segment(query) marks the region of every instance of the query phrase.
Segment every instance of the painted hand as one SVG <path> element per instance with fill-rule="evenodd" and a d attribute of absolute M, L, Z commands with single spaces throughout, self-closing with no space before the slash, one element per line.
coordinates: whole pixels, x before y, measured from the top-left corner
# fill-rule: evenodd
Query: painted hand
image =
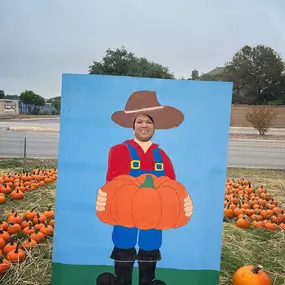
<path fill-rule="evenodd" d="M 96 203 L 96 211 L 103 212 L 101 211 L 105 211 L 105 209 L 107 201 L 107 193 L 103 192 L 100 187 L 100 189 L 98 191 Z"/>
<path fill-rule="evenodd" d="M 191 217 L 193 212 L 193 207 L 192 200 L 189 195 L 184 199 L 184 206 L 185 214 L 187 217 Z"/>

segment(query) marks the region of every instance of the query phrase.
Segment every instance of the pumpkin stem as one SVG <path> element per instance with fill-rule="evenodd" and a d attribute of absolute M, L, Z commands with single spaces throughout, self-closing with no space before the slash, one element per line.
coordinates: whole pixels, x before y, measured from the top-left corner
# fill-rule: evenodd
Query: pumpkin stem
<path fill-rule="evenodd" d="M 140 188 L 155 188 L 154 185 L 153 177 L 150 175 L 146 175 L 146 177 L 145 181 L 141 184 Z"/>
<path fill-rule="evenodd" d="M 257 266 L 251 270 L 254 274 L 258 274 L 259 271 L 263 269 L 263 266 L 261 265 L 259 265 Z"/>
<path fill-rule="evenodd" d="M 14 235 L 10 237 L 10 241 L 9 244 L 13 245 L 16 241 L 16 239 L 17 239 L 15 235 Z"/>
<path fill-rule="evenodd" d="M 14 253 L 18 253 L 20 244 L 20 240 L 19 242 L 18 240 L 16 248 L 14 252 Z"/>

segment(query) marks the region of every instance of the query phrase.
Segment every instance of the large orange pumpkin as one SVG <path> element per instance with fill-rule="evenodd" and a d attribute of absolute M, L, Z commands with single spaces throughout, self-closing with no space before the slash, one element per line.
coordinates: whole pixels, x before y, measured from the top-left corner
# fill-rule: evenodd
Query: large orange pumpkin
<path fill-rule="evenodd" d="M 244 266 L 238 269 L 233 276 L 232 285 L 272 285 L 272 282 L 268 276 L 263 270 L 262 272 L 262 266 L 260 265 L 258 266 Z"/>
<path fill-rule="evenodd" d="M 100 189 L 107 194 L 107 202 L 105 211 L 97 213 L 98 218 L 103 222 L 112 225 L 119 225 L 131 228 L 134 227 L 145 230 L 150 229 L 156 229 L 165 230 L 173 228 L 177 228 L 183 226 L 189 222 L 190 218 L 185 215 L 184 206 L 184 200 L 188 195 L 187 191 L 182 184 L 165 176 L 160 177 L 150 174 L 144 174 L 136 178 L 129 175 L 122 175 L 115 178 L 106 184 Z"/>

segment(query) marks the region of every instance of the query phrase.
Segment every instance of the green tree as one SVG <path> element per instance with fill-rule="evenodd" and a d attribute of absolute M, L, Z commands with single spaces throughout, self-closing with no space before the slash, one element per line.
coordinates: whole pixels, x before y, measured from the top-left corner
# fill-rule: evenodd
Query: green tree
<path fill-rule="evenodd" d="M 225 73 L 230 81 L 234 82 L 234 86 L 239 90 L 242 90 L 243 94 L 247 99 L 249 104 L 265 104 L 271 101 L 278 101 L 282 96 L 282 87 L 281 83 L 283 74 L 285 67 L 280 55 L 271 48 L 263 45 L 259 45 L 252 47 L 246 45 L 234 55 L 233 59 L 230 62 L 226 63 L 225 69 Z"/>
<path fill-rule="evenodd" d="M 1 90 L 0 88 L 0 99 L 4 99 L 5 98 L 5 94 L 4 90 Z"/>
<path fill-rule="evenodd" d="M 103 58 L 101 62 L 93 61 L 93 64 L 89 68 L 89 74 L 113 75 L 120 76 L 146 77 L 151 78 L 156 78 L 175 79 L 174 75 L 170 72 L 168 67 L 165 67 L 157 63 L 150 61 L 143 57 L 136 57 L 134 53 L 128 51 L 123 47 L 115 50 L 107 49 L 106 54 Z"/>
<path fill-rule="evenodd" d="M 56 111 L 57 114 L 61 113 L 60 112 L 61 102 L 61 98 L 62 97 L 59 96 L 49 99 L 49 101 L 47 102 L 52 103 L 53 106 Z"/>
<path fill-rule="evenodd" d="M 39 95 L 30 90 L 26 90 L 20 94 L 20 100 L 25 104 L 29 105 L 30 109 L 29 110 L 30 113 L 32 110 L 32 105 L 39 107 L 40 106 L 44 106 L 45 104 L 45 99 Z"/>

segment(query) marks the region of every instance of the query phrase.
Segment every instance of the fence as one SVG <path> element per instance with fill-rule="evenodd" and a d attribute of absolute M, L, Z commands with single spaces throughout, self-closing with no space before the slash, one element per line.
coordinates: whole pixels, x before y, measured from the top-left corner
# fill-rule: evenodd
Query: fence
<path fill-rule="evenodd" d="M 278 114 L 275 119 L 272 127 L 277 128 L 285 128 L 285 107 L 284 105 L 280 106 L 260 106 L 240 105 L 232 105 L 231 114 L 231 126 L 242 127 L 251 127 L 250 122 L 249 124 L 246 120 L 246 114 L 253 109 L 251 108 L 253 107 L 257 108 L 268 107 L 278 113 Z"/>
<path fill-rule="evenodd" d="M 285 145 L 284 141 L 256 140 L 238 140 L 230 139 L 228 153 L 228 167 L 235 167 L 258 168 L 279 169 L 285 170 Z M 57 133 L 42 134 L 39 136 L 32 133 L 28 133 L 24 136 L 20 137 L 18 133 L 10 132 L 0 132 L 0 157 L 36 158 L 49 159 L 56 159 L 58 155 L 58 146 L 59 138 Z"/>
<path fill-rule="evenodd" d="M 0 157 L 30 158 L 35 158 L 56 159 L 58 155 L 58 143 L 59 141 L 58 134 L 42 134 L 38 136 L 32 133 L 27 133 L 26 135 L 20 136 L 16 133 L 12 132 L 0 132 Z"/>

